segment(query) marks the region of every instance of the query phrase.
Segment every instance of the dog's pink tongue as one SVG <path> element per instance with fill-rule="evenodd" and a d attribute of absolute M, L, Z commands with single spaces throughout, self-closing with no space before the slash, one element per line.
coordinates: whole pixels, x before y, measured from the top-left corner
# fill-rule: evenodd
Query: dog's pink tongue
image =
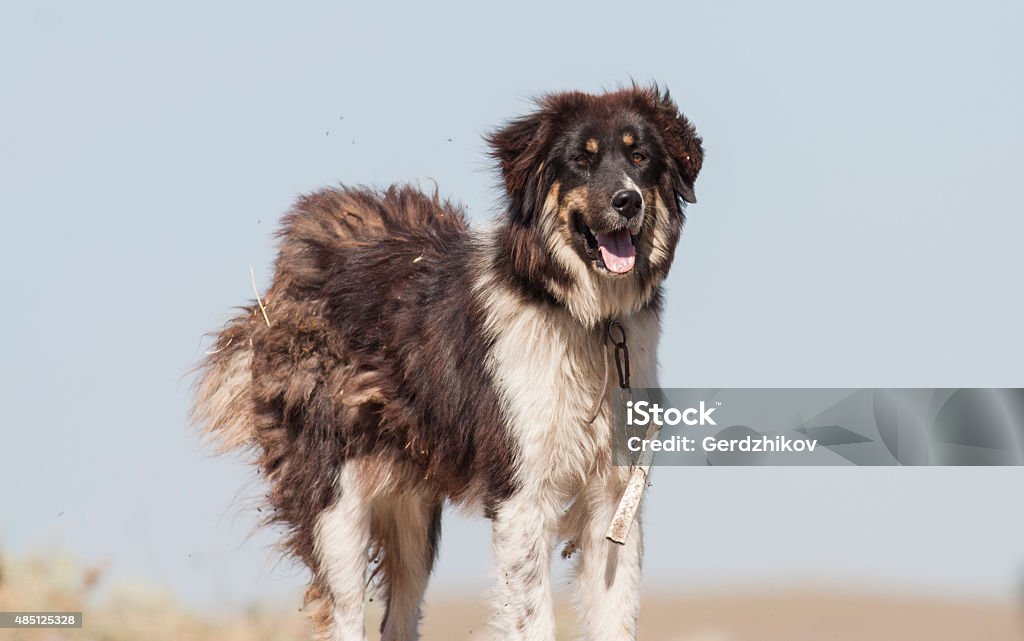
<path fill-rule="evenodd" d="M 604 233 L 597 233 L 596 237 L 603 261 L 608 270 L 614 273 L 626 273 L 633 269 L 635 262 L 635 250 L 628 230 L 624 229 L 616 232 Z"/>

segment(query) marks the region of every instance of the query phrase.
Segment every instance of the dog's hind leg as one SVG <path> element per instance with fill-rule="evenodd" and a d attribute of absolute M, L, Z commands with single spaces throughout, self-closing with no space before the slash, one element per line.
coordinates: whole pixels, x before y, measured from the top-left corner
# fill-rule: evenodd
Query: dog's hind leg
<path fill-rule="evenodd" d="M 577 599 L 583 638 L 587 641 L 631 641 L 636 639 L 642 550 L 641 522 L 638 516 L 630 531 L 625 544 L 621 546 L 606 539 L 605 534 L 625 486 L 629 471 L 628 467 L 613 467 L 606 478 L 589 484 L 577 499 L 569 514 L 571 522 L 566 524 L 565 534 L 572 542 L 576 551 L 575 579 L 577 590 Z"/>
<path fill-rule="evenodd" d="M 339 499 L 319 516 L 315 532 L 315 548 L 319 564 L 317 572 L 328 594 L 324 596 L 332 610 L 324 622 L 326 638 L 332 641 L 365 641 L 365 597 L 372 497 L 372 489 L 360 477 L 358 463 L 348 462 L 343 464 L 339 476 Z"/>
<path fill-rule="evenodd" d="M 381 554 L 378 570 L 382 588 L 386 596 L 386 611 L 381 626 L 382 641 L 415 641 L 418 637 L 421 604 L 436 556 L 441 524 L 442 504 L 438 501 L 415 494 L 403 493 L 380 499 L 375 502 L 371 519 L 372 537 Z"/>

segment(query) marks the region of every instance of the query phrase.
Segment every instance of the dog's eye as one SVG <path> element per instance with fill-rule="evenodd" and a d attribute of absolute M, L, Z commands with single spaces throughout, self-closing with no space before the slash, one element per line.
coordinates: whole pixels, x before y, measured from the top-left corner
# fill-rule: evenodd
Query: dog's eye
<path fill-rule="evenodd" d="M 632 152 L 632 161 L 634 165 L 640 165 L 644 161 L 646 157 L 642 153 L 638 152 Z"/>
<path fill-rule="evenodd" d="M 577 164 L 578 166 L 585 167 L 589 165 L 589 161 L 588 157 L 584 154 L 578 154 L 573 157 L 573 162 Z"/>

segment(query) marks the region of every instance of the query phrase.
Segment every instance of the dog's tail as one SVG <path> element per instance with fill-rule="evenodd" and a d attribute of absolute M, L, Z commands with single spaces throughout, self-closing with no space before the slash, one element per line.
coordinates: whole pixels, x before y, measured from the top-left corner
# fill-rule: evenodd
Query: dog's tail
<path fill-rule="evenodd" d="M 396 185 L 383 190 L 355 187 L 328 188 L 303 196 L 284 218 L 278 236 L 280 240 L 274 288 L 275 293 L 285 288 L 294 298 L 312 300 L 322 295 L 323 287 L 332 270 L 344 265 L 345 257 L 354 249 L 383 241 L 419 240 L 430 246 L 442 242 L 444 238 L 465 233 L 468 227 L 462 208 L 439 197 L 437 191 L 431 196 L 410 185 Z"/>
<path fill-rule="evenodd" d="M 200 431 L 204 439 L 212 441 L 220 452 L 248 448 L 254 445 L 252 384 L 253 336 L 256 321 L 263 322 L 259 308 L 254 305 L 245 308 L 218 332 L 213 346 L 196 368 L 198 375 L 195 383 L 191 413 L 192 422 Z"/>
<path fill-rule="evenodd" d="M 305 378 L 293 375 L 295 371 L 319 371 L 322 364 L 303 342 L 318 324 L 324 288 L 331 274 L 344 269 L 347 258 L 354 249 L 388 240 L 421 239 L 425 247 L 466 231 L 467 223 L 460 207 L 409 186 L 394 186 L 382 191 L 365 188 L 329 188 L 301 197 L 282 222 L 274 279 L 264 298 L 245 307 L 217 333 L 214 345 L 197 367 L 191 416 L 193 424 L 222 451 L 250 448 L 257 445 L 256 407 L 253 363 L 256 350 L 274 363 L 258 382 L 275 394 L 290 389 L 283 401 L 290 403 L 308 394 Z M 311 358 L 319 364 L 315 367 L 309 363 Z"/>

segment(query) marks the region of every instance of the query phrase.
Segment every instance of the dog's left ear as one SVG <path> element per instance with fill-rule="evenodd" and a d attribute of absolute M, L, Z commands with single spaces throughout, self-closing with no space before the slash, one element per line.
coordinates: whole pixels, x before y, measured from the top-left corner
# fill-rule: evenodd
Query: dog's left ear
<path fill-rule="evenodd" d="M 540 111 L 512 121 L 500 129 L 490 133 L 484 138 L 491 147 L 490 154 L 498 163 L 502 179 L 514 213 L 529 218 L 532 209 L 532 205 L 537 198 L 537 173 L 541 168 L 540 164 L 543 157 L 543 143 L 546 127 L 544 119 Z"/>
<path fill-rule="evenodd" d="M 695 127 L 680 111 L 667 90 L 660 96 L 655 88 L 653 98 L 657 101 L 658 120 L 667 152 L 675 166 L 672 173 L 673 187 L 680 198 L 689 203 L 696 203 L 694 188 L 695 181 L 702 166 L 704 155 L 701 138 L 697 135 Z"/>

